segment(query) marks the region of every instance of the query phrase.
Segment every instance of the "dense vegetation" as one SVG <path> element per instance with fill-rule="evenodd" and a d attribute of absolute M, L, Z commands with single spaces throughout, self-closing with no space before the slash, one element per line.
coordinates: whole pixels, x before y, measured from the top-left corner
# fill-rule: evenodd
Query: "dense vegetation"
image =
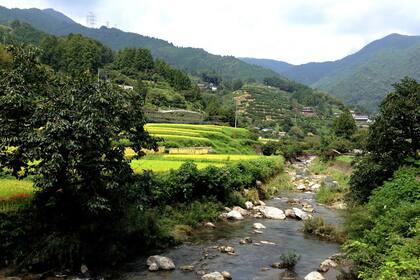
<path fill-rule="evenodd" d="M 0 98 L 1 144 L 0 157 L 2 172 L 17 178 L 24 178 L 31 174 L 36 190 L 32 200 L 24 207 L 0 216 L 0 238 L 7 241 L 1 244 L 1 262 L 15 262 L 23 268 L 30 267 L 34 270 L 49 268 L 78 267 L 82 262 L 114 264 L 134 253 L 145 253 L 144 249 L 156 246 L 158 241 L 165 245 L 173 239 L 167 234 L 178 220 L 193 226 L 204 219 L 214 219 L 221 205 L 241 204 L 243 200 L 239 192 L 244 188 L 253 188 L 256 180 L 264 181 L 278 173 L 282 167 L 282 161 L 280 157 L 243 161 L 218 167 L 212 166 L 200 170 L 192 163 L 185 163 L 180 169 L 157 175 L 150 172 L 134 173 L 125 154 L 127 141 L 138 157 L 143 154 L 143 149 L 157 149 L 156 141 L 144 129 L 144 117 L 141 109 L 144 103 L 144 96 L 136 91 L 126 91 L 112 84 L 96 80 L 87 70 L 84 75 L 70 76 L 54 71 L 39 62 L 39 51 L 32 47 L 20 47 L 12 46 L 7 49 L 12 61 L 0 70 Z M 247 132 L 231 130 L 231 134 Z M 168 205 L 177 206 L 167 211 Z M 162 221 L 155 218 L 159 212 Z"/>
<path fill-rule="evenodd" d="M 414 79 L 406 78 L 399 83 L 395 85 L 395 91 L 388 95 L 381 105 L 379 114 L 370 128 L 367 137 L 365 151 L 355 164 L 355 172 L 350 181 L 351 189 L 351 194 L 350 198 L 356 203 L 365 202 L 368 200 L 372 190 L 382 185 L 385 180 L 392 177 L 393 173 L 401 166 L 417 160 L 419 156 L 418 152 L 420 148 L 420 86 Z"/>
<path fill-rule="evenodd" d="M 363 279 L 417 279 L 420 274 L 419 225 L 420 204 L 419 157 L 420 146 L 419 108 L 420 88 L 418 83 L 413 79 L 405 78 L 399 83 L 395 85 L 395 91 L 389 94 L 380 106 L 380 111 L 374 123 L 369 129 L 364 154 L 356 161 L 355 170 L 350 180 L 350 190 L 347 201 L 354 205 L 347 218 L 347 230 L 350 238 L 344 246 L 344 251 L 355 263 L 359 277 Z"/>
<path fill-rule="evenodd" d="M 202 49 L 177 47 L 166 41 L 133 33 L 125 32 L 115 28 L 110 28 L 102 27 L 98 29 L 88 28 L 76 23 L 66 16 L 56 11 L 49 9 L 44 10 L 32 9 L 23 10 L 0 7 L 0 24 L 4 24 L 15 20 L 19 20 L 30 24 L 42 31 L 51 34 L 61 36 L 76 33 L 95 39 L 114 50 L 120 50 L 128 47 L 145 48 L 150 50 L 155 58 L 162 59 L 168 62 L 172 66 L 182 69 L 193 75 L 199 76 L 203 73 L 212 72 L 227 80 L 241 79 L 242 80 L 253 79 L 261 81 L 268 76 L 278 75 L 273 71 L 257 66 L 248 64 L 238 59 L 231 56 L 221 56 L 210 54 Z"/>

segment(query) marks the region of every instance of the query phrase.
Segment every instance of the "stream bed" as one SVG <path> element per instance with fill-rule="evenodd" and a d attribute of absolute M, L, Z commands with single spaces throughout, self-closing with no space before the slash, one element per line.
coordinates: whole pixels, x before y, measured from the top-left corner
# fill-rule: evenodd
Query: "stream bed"
<path fill-rule="evenodd" d="M 308 273 L 317 269 L 322 261 L 339 251 L 339 245 L 333 242 L 325 241 L 306 235 L 302 232 L 303 222 L 295 219 L 275 220 L 248 217 L 241 221 L 223 222 L 217 223 L 215 229 L 202 228 L 196 231 L 188 242 L 176 247 L 170 248 L 159 254 L 171 258 L 178 269 L 170 271 L 149 272 L 146 265 L 146 258 L 141 258 L 121 268 L 119 279 L 130 280 L 155 280 L 172 279 L 181 280 L 200 279 L 199 271 L 211 272 L 216 271 L 228 271 L 234 280 L 271 279 L 303 279 Z M 342 220 L 338 211 L 330 209 L 315 203 L 313 193 L 283 192 L 279 197 L 266 201 L 267 206 L 274 206 L 284 210 L 293 207 L 286 202 L 290 198 L 296 198 L 311 203 L 315 210 L 314 216 L 322 216 L 328 224 L 341 224 Z M 301 256 L 295 267 L 293 275 L 286 275 L 284 270 L 271 268 L 271 264 L 280 261 L 279 256 L 292 250 Z M 219 252 L 216 246 L 227 245 L 234 247 L 237 255 L 233 256 Z M 253 233 L 252 224 L 258 222 L 266 226 L 262 234 Z M 183 272 L 178 268 L 184 265 L 194 265 L 194 272 Z M 254 243 L 240 245 L 239 240 L 250 236 Z M 335 279 L 335 275 L 323 275 L 328 279 Z M 261 244 L 260 241 L 268 241 L 276 244 Z"/>

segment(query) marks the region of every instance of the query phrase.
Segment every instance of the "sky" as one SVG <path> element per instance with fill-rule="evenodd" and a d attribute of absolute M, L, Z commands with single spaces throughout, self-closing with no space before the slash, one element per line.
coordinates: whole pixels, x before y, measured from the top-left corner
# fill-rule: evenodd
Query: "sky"
<path fill-rule="evenodd" d="M 81 24 L 86 25 L 86 16 L 90 11 L 95 15 L 98 27 L 103 25 L 166 40 L 178 46 L 202 48 L 213 54 L 274 59 L 296 64 L 318 61 L 336 60 L 359 50 L 368 43 L 392 33 L 411 35 L 420 35 L 420 0 L 257 0 L 103 0 L 0 0 L 0 5 L 10 8 L 52 8 L 61 12 Z"/>

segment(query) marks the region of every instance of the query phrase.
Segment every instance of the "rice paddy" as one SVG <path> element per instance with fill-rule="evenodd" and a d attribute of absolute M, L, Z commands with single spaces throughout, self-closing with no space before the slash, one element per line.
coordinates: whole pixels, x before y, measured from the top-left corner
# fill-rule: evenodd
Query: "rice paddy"
<path fill-rule="evenodd" d="M 205 146 L 210 147 L 217 153 L 246 154 L 252 154 L 254 151 L 254 145 L 258 141 L 253 140 L 249 131 L 242 128 L 235 128 L 223 126 L 209 125 L 174 124 L 161 124 L 146 124 L 145 129 L 153 136 L 161 139 L 160 145 L 168 148 L 191 147 L 201 147 Z"/>

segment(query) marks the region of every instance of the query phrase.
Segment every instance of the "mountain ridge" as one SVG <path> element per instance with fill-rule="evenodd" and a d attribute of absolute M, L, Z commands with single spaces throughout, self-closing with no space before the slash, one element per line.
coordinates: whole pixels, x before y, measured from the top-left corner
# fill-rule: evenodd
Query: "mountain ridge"
<path fill-rule="evenodd" d="M 211 54 L 202 49 L 187 47 L 177 47 L 167 41 L 131 32 L 125 32 L 116 28 L 108 28 L 103 26 L 99 28 L 89 28 L 75 22 L 64 14 L 53 9 L 45 9 L 43 10 L 35 8 L 27 9 L 10 9 L 0 6 L 0 25 L 15 20 L 19 20 L 27 23 L 44 32 L 54 35 L 63 36 L 72 33 L 79 33 L 97 40 L 115 50 L 117 50 L 127 47 L 134 47 L 147 48 L 151 50 L 154 57 L 163 59 L 173 66 L 184 70 L 194 75 L 200 75 L 202 72 L 209 71 L 221 76 L 224 79 L 233 80 L 237 79 L 246 80 L 253 79 L 261 81 L 268 76 L 278 76 L 285 80 L 288 80 L 279 74 L 269 69 L 254 65 L 248 64 L 232 56 L 223 56 Z"/>
<path fill-rule="evenodd" d="M 373 41 L 362 48 L 358 51 L 339 60 L 322 62 L 312 62 L 294 66 L 279 73 L 293 80 L 326 91 L 332 95 L 340 98 L 348 104 L 356 105 L 364 108 L 371 112 L 376 111 L 380 103 L 387 93 L 392 89 L 392 85 L 399 80 L 408 75 L 416 79 L 420 79 L 420 68 L 417 64 L 411 62 L 420 60 L 420 36 L 406 35 L 394 33 Z M 259 65 L 267 65 L 255 58 L 253 62 Z"/>

